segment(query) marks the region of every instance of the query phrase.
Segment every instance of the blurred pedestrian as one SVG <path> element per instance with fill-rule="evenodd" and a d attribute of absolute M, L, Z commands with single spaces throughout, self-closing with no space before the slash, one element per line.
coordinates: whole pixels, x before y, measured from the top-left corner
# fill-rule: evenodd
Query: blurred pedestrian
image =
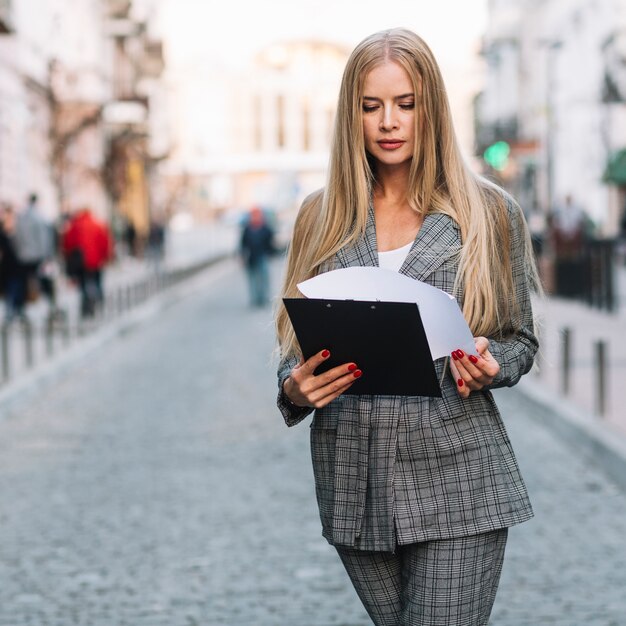
<path fill-rule="evenodd" d="M 555 294 L 562 297 L 578 298 L 583 296 L 585 286 L 583 262 L 583 256 L 585 251 L 587 218 L 583 209 L 573 198 L 571 194 L 567 194 L 562 202 L 555 207 L 550 217 L 551 236 L 555 267 Z"/>
<path fill-rule="evenodd" d="M 554 209 L 551 216 L 551 223 L 554 251 L 557 258 L 561 260 L 567 260 L 578 259 L 581 255 L 583 251 L 583 243 L 585 234 L 586 216 L 584 211 L 580 205 L 574 201 L 572 194 L 567 194 L 564 199 L 564 202 L 557 205 Z"/>
<path fill-rule="evenodd" d="M 456 140 L 443 79 L 430 49 L 420 37 L 404 28 L 375 33 L 359 44 L 348 60 L 341 85 L 326 188 L 307 197 L 298 215 L 290 248 L 282 297 L 298 298 L 297 283 L 328 270 L 352 266 L 380 266 L 430 284 L 456 296 L 475 338 L 475 355 L 458 350 L 435 362 L 443 397 L 349 395 L 350 386 L 369 373 L 350 361 L 316 375 L 317 368 L 331 356 L 326 348 L 305 361 L 283 305 L 277 311 L 277 327 L 280 350 L 278 406 L 290 427 L 315 410 L 311 431 L 313 469 L 324 537 L 335 546 L 361 600 L 376 626 L 425 624 L 486 626 L 497 591 L 509 527 L 533 517 L 531 505 L 491 389 L 512 386 L 531 368 L 538 344 L 534 334 L 530 292 L 538 283 L 529 233 L 519 206 L 506 192 L 472 172 L 464 162 Z M 398 355 L 412 349 L 409 345 L 397 345 Z"/>
<path fill-rule="evenodd" d="M 19 264 L 19 282 L 15 297 L 13 313 L 23 316 L 24 303 L 37 300 L 40 290 L 40 281 L 39 274 L 42 264 L 54 257 L 54 241 L 52 225 L 45 220 L 39 212 L 38 197 L 36 193 L 31 193 L 26 206 L 17 216 L 13 238 L 14 247 Z"/>
<path fill-rule="evenodd" d="M 240 253 L 246 269 L 249 284 L 250 304 L 254 307 L 261 307 L 269 304 L 269 292 L 270 288 L 268 259 L 274 252 L 274 232 L 267 220 L 261 208 L 255 206 L 250 211 L 248 217 L 243 226 L 240 245 Z"/>
<path fill-rule="evenodd" d="M 9 204 L 4 204 L 0 217 L 0 290 L 4 296 L 5 302 L 5 316 L 4 323 L 8 323 L 15 317 L 24 317 L 24 299 L 21 294 L 23 278 L 19 261 L 15 249 L 13 238 L 15 231 L 16 218 L 14 208 Z"/>
<path fill-rule="evenodd" d="M 160 217 L 153 216 L 150 221 L 149 227 L 147 247 L 147 256 L 158 265 L 164 256 L 165 248 L 165 228 L 163 221 Z"/>
<path fill-rule="evenodd" d="M 113 241 L 107 226 L 93 216 L 89 208 L 85 207 L 77 211 L 67 224 L 62 240 L 62 249 L 66 265 L 66 272 L 79 286 L 81 294 L 81 317 L 92 317 L 104 303 L 103 278 L 103 272 L 106 265 L 112 258 L 113 252 Z"/>
<path fill-rule="evenodd" d="M 621 254 L 623 264 L 626 265 L 626 205 L 622 211 L 623 211 L 621 216 L 619 230 L 619 235 L 618 235 Z"/>

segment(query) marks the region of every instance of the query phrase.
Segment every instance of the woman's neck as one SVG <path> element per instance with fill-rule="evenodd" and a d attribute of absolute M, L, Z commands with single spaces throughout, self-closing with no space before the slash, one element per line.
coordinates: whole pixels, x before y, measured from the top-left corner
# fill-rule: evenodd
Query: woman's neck
<path fill-rule="evenodd" d="M 374 198 L 383 201 L 384 204 L 390 206 L 402 206 L 406 204 L 409 175 L 409 171 L 408 167 L 382 167 L 378 166 L 376 173 L 376 181 L 373 192 Z"/>
<path fill-rule="evenodd" d="M 406 168 L 387 168 L 376 172 L 376 184 L 373 191 L 373 200 L 376 225 L 377 246 L 380 252 L 398 249 L 414 240 L 423 222 L 423 216 L 415 211 L 409 204 L 407 196 L 408 186 L 408 167 Z"/>

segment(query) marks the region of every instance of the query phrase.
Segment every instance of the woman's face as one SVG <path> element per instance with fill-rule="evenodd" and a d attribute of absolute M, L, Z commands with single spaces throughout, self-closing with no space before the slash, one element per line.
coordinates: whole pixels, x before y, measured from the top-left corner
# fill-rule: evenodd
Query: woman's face
<path fill-rule="evenodd" d="M 394 61 L 388 61 L 376 67 L 367 74 L 364 85 L 362 108 L 363 127 L 366 151 L 379 163 L 390 166 L 407 165 L 413 156 L 415 136 L 416 97 L 410 77 L 403 67 Z"/>

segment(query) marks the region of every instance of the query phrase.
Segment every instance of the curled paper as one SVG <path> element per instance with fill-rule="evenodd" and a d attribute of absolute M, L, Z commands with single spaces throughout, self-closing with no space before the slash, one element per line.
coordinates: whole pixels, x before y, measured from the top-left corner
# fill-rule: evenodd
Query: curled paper
<path fill-rule="evenodd" d="M 406 302 L 417 303 L 431 353 L 433 359 L 449 356 L 453 350 L 461 349 L 467 354 L 477 355 L 474 340 L 470 329 L 455 298 L 442 290 L 394 271 L 376 267 L 351 267 L 327 272 L 298 284 L 300 292 L 308 298 L 394 302 Z"/>

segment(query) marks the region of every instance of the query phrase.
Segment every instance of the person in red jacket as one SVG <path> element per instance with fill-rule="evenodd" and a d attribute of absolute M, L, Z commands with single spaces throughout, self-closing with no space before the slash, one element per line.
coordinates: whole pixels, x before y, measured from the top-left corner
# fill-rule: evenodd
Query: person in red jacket
<path fill-rule="evenodd" d="M 66 271 L 69 276 L 78 283 L 81 293 L 81 316 L 86 317 L 92 317 L 95 313 L 97 308 L 102 306 L 104 299 L 102 280 L 103 269 L 112 257 L 113 249 L 113 242 L 108 227 L 92 215 L 89 209 L 85 207 L 77 211 L 67 224 L 62 240 L 62 249 L 66 264 Z"/>

